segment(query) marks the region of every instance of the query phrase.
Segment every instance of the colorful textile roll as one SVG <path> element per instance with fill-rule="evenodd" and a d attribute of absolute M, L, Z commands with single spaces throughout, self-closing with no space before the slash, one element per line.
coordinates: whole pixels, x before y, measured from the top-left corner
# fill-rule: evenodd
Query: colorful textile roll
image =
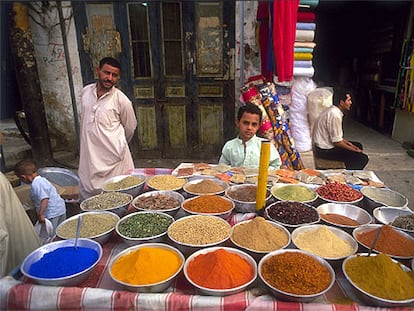
<path fill-rule="evenodd" d="M 300 0 L 299 4 L 303 6 L 306 6 L 315 7 L 319 4 L 319 0 Z"/>
<path fill-rule="evenodd" d="M 307 41 L 301 42 L 297 41 L 294 43 L 294 47 L 301 47 L 310 48 L 314 48 L 316 47 L 316 43 L 315 42 Z"/>
<path fill-rule="evenodd" d="M 314 41 L 315 31 L 311 30 L 304 30 L 296 29 L 296 37 L 295 41 Z"/>
<path fill-rule="evenodd" d="M 294 52 L 296 53 L 300 52 L 298 53 L 313 53 L 313 48 L 298 47 L 294 47 Z"/>
<path fill-rule="evenodd" d="M 294 63 L 294 68 L 298 68 L 299 67 L 304 68 L 308 68 L 312 67 L 312 62 L 311 60 L 307 61 L 309 60 L 295 60 Z"/>
<path fill-rule="evenodd" d="M 313 58 L 313 54 L 311 53 L 294 53 L 294 60 L 312 60 Z"/>
<path fill-rule="evenodd" d="M 315 30 L 316 28 L 316 23 L 310 22 L 297 22 L 296 25 L 296 29 L 305 30 Z"/>
<path fill-rule="evenodd" d="M 299 76 L 304 77 L 313 77 L 314 75 L 314 67 L 312 66 L 310 67 L 294 67 L 294 76 L 297 77 Z"/>
<path fill-rule="evenodd" d="M 316 16 L 314 12 L 298 11 L 297 16 L 297 21 L 300 22 L 314 22 L 316 20 Z"/>

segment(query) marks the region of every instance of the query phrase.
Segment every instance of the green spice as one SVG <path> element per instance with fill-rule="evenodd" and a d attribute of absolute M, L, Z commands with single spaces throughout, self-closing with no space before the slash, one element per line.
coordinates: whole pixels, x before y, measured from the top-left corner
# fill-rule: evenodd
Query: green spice
<path fill-rule="evenodd" d="M 118 229 L 121 234 L 128 237 L 135 238 L 143 238 L 155 236 L 166 232 L 169 226 L 173 221 L 173 220 L 170 216 L 159 213 L 138 213 L 124 219 L 118 226 Z"/>
<path fill-rule="evenodd" d="M 312 190 L 304 186 L 293 185 L 289 185 L 287 186 L 283 186 L 279 188 L 273 189 L 273 195 L 277 197 L 278 199 L 287 201 L 290 200 L 290 201 L 305 202 L 313 200 L 316 198 L 316 193 Z"/>

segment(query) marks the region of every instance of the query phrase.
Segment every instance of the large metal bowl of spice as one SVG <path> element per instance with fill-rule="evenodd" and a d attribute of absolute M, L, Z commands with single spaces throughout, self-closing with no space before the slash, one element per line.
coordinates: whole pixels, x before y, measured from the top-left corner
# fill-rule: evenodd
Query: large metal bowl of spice
<path fill-rule="evenodd" d="M 183 189 L 187 194 L 195 196 L 200 195 L 216 194 L 219 195 L 224 193 L 229 184 L 217 178 L 213 177 L 214 178 L 202 178 L 192 179 L 186 183 L 183 187 Z"/>
<path fill-rule="evenodd" d="M 181 203 L 184 201 L 184 197 L 179 193 L 175 191 L 169 190 L 155 190 L 153 191 L 145 192 L 136 197 L 132 202 L 132 206 L 139 211 L 157 211 L 165 213 L 170 215 L 175 216 L 178 211 L 181 207 Z"/>
<path fill-rule="evenodd" d="M 102 186 L 104 192 L 111 192 L 115 191 L 129 194 L 135 197 L 139 195 L 142 191 L 146 181 L 146 175 L 132 174 L 130 175 L 121 175 L 113 177 L 109 179 L 105 182 L 103 188 Z"/>
<path fill-rule="evenodd" d="M 308 204 L 300 202 L 290 201 L 279 201 L 274 203 L 273 203 L 266 207 L 264 213 L 265 218 L 275 222 L 281 225 L 286 227 L 289 231 L 293 231 L 297 227 L 304 225 L 313 224 L 317 223 L 321 220 L 319 214 L 316 209 L 312 206 Z"/>
<path fill-rule="evenodd" d="M 184 274 L 189 283 L 200 290 L 200 292 L 206 295 L 217 296 L 222 296 L 234 294 L 243 291 L 255 281 L 257 277 L 257 265 L 254 259 L 246 253 L 237 249 L 229 247 L 210 247 L 197 251 L 188 257 L 184 265 Z"/>
<path fill-rule="evenodd" d="M 234 225 L 232 228 L 232 233 L 230 239 L 233 244 L 250 255 L 256 260 L 259 261 L 263 256 L 272 251 L 285 248 L 290 244 L 291 240 L 290 232 L 284 227 L 272 221 L 266 220 L 262 216 L 257 216 L 250 220 L 243 221 Z"/>
<path fill-rule="evenodd" d="M 282 185 L 278 184 L 271 187 L 271 193 L 277 200 L 282 201 L 293 201 L 305 203 L 310 203 L 314 201 L 318 198 L 318 194 L 312 189 L 306 186 L 302 185 Z"/>
<path fill-rule="evenodd" d="M 181 271 L 184 265 L 185 259 L 182 253 L 177 249 L 167 244 L 161 243 L 146 243 L 129 247 L 121 252 L 112 259 L 109 265 L 109 273 L 111 278 L 118 284 L 130 291 L 145 293 L 161 293 L 169 287 Z"/>
<path fill-rule="evenodd" d="M 406 208 L 408 204 L 408 199 L 403 195 L 397 192 L 387 188 L 382 188 L 370 186 L 363 186 L 360 191 L 365 197 L 364 202 L 368 207 L 372 209 L 379 206 L 384 206 L 400 208 Z"/>
<path fill-rule="evenodd" d="M 157 175 L 147 178 L 146 185 L 152 190 L 169 190 L 176 191 L 180 190 L 187 181 L 187 180 L 183 178 L 179 178 L 175 176 L 166 174 L 161 174 L 163 175 Z"/>
<path fill-rule="evenodd" d="M 185 256 L 189 255 L 200 249 L 208 247 L 223 245 L 230 238 L 231 232 L 231 225 L 224 219 L 216 216 L 200 215 L 193 215 L 187 216 L 178 219 L 169 226 L 167 233 L 169 239 L 173 242 L 175 246 L 183 252 Z"/>
<path fill-rule="evenodd" d="M 406 210 L 398 208 L 381 206 L 383 207 L 378 207 L 373 210 L 373 216 L 375 217 L 376 221 L 383 224 L 387 224 L 391 226 L 404 231 L 414 236 L 414 213 L 410 210 Z"/>
<path fill-rule="evenodd" d="M 228 187 L 225 191 L 225 196 L 231 199 L 235 204 L 235 211 L 241 213 L 257 213 L 256 204 L 256 199 L 257 185 L 249 184 L 242 184 L 238 185 L 232 185 Z M 266 195 L 266 205 L 271 201 L 272 196 L 269 190 L 267 190 Z"/>
<path fill-rule="evenodd" d="M 106 211 L 97 211 L 95 212 L 84 212 L 73 216 L 67 219 L 57 227 L 56 232 L 57 237 L 61 239 L 73 239 L 76 237 L 76 233 L 78 218 L 81 217 L 80 238 L 89 238 L 101 244 L 106 243 L 114 232 L 116 223 L 119 221 L 120 217 L 114 213 Z"/>
<path fill-rule="evenodd" d="M 398 260 L 410 259 L 414 257 L 414 237 L 403 231 L 389 225 L 377 224 L 364 225 L 353 230 L 353 236 L 360 245 L 360 251 L 368 251 L 376 238 L 376 241 L 373 247 L 373 251 L 384 253 Z"/>
<path fill-rule="evenodd" d="M 414 304 L 414 279 L 412 276 L 412 271 L 407 267 L 396 260 L 383 253 L 379 254 L 372 253 L 369 255 L 366 253 L 360 253 L 347 257 L 342 264 L 342 270 L 346 279 L 350 284 L 352 289 L 361 300 L 369 305 L 380 307 L 412 307 Z"/>
<path fill-rule="evenodd" d="M 49 243 L 38 248 L 26 256 L 20 268 L 21 272 L 27 277 L 31 279 L 38 284 L 52 286 L 75 286 L 86 280 L 100 260 L 103 252 L 101 245 L 97 242 L 90 239 L 79 238 L 75 249 L 75 239 L 62 240 Z"/>
<path fill-rule="evenodd" d="M 370 224 L 373 220 L 371 215 L 367 211 L 360 207 L 352 204 L 342 203 L 325 203 L 320 205 L 316 208 L 323 222 L 330 225 L 335 226 L 344 230 L 350 233 L 356 228 L 362 225 Z"/>
<path fill-rule="evenodd" d="M 332 264 L 337 264 L 342 262 L 342 260 L 351 255 L 355 254 L 358 250 L 358 244 L 354 238 L 349 234 L 341 229 L 327 225 L 315 224 L 313 225 L 307 225 L 296 228 L 292 233 L 291 237 L 294 245 L 299 249 L 312 253 L 325 259 Z"/>
<path fill-rule="evenodd" d="M 359 191 L 346 184 L 344 184 L 337 182 L 331 182 L 320 186 L 316 189 L 317 195 L 323 200 L 327 202 L 340 203 L 344 203 L 353 204 L 357 203 L 363 199 L 363 194 Z"/>
<path fill-rule="evenodd" d="M 162 242 L 166 235 L 168 227 L 174 222 L 174 218 L 170 215 L 160 212 L 136 212 L 129 214 L 116 223 L 115 230 L 125 243 L 131 246 L 146 243 L 153 243 Z"/>
<path fill-rule="evenodd" d="M 80 207 L 83 211 L 109 211 L 115 213 L 119 216 L 122 217 L 127 214 L 129 206 L 133 199 L 132 195 L 120 192 L 103 192 L 103 193 L 93 196 L 81 202 Z"/>
<path fill-rule="evenodd" d="M 225 197 L 218 195 L 203 195 L 189 198 L 183 201 L 181 205 L 182 209 L 189 215 L 204 215 L 217 216 L 226 219 L 229 217 L 234 209 L 235 205 L 233 201 Z"/>
<path fill-rule="evenodd" d="M 310 302 L 326 293 L 333 285 L 335 281 L 335 273 L 331 265 L 324 259 L 311 253 L 302 250 L 292 249 L 283 249 L 268 253 L 260 261 L 258 265 L 258 272 L 260 278 L 266 286 L 276 298 L 285 301 L 306 302 Z"/>

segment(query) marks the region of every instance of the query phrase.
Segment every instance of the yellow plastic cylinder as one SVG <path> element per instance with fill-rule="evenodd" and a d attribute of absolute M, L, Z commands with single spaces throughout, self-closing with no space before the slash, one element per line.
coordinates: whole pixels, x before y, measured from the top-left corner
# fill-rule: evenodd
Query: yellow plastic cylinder
<path fill-rule="evenodd" d="M 267 140 L 261 142 L 261 146 L 260 157 L 259 168 L 258 181 L 256 195 L 256 210 L 260 210 L 265 207 L 266 199 L 267 184 L 268 176 L 268 169 L 270 157 L 270 146 L 271 142 Z"/>

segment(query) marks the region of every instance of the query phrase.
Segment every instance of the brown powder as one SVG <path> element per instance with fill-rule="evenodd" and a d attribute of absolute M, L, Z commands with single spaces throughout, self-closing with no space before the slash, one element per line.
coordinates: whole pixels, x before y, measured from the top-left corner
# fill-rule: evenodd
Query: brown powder
<path fill-rule="evenodd" d="M 214 193 L 219 192 L 224 190 L 224 189 L 221 185 L 216 182 L 212 180 L 206 179 L 205 179 L 200 182 L 192 184 L 188 184 L 185 189 L 193 193 Z"/>
<path fill-rule="evenodd" d="M 327 221 L 333 223 L 341 225 L 352 226 L 356 226 L 360 225 L 360 223 L 353 219 L 339 214 L 332 213 L 329 213 L 325 214 L 320 214 L 320 216 L 322 219 Z"/>

